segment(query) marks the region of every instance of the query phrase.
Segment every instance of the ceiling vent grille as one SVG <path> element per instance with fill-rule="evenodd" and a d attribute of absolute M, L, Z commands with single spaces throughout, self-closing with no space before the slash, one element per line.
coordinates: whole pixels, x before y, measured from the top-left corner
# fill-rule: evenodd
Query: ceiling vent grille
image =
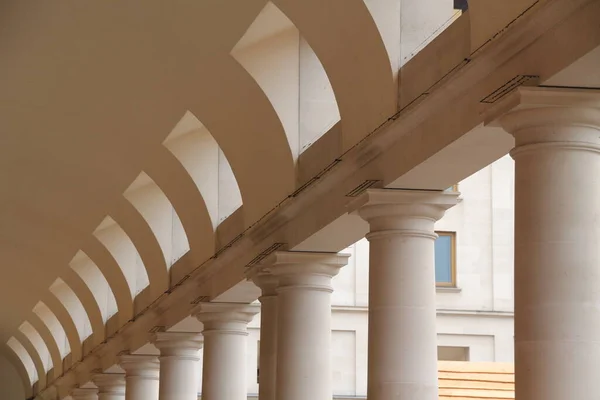
<path fill-rule="evenodd" d="M 252 260 L 246 265 L 246 268 L 249 268 L 255 265 L 274 252 L 283 246 L 286 243 L 282 243 L 278 242 L 270 246 L 266 249 L 260 253 Z"/>
<path fill-rule="evenodd" d="M 366 180 L 355 188 L 349 192 L 344 196 L 349 197 L 357 197 L 369 188 L 375 186 L 378 182 L 382 182 L 379 180 Z"/>
<path fill-rule="evenodd" d="M 153 333 L 164 332 L 166 331 L 166 327 L 164 326 L 153 326 L 149 331 L 149 333 Z"/>
<path fill-rule="evenodd" d="M 208 296 L 199 296 L 190 303 L 196 305 L 204 302 L 208 302 L 210 301 L 210 297 Z"/>
<path fill-rule="evenodd" d="M 481 100 L 481 103 L 492 104 L 496 102 L 518 87 L 521 86 L 536 86 L 539 82 L 539 76 L 533 75 L 517 75 L 498 88 L 488 95 Z"/>

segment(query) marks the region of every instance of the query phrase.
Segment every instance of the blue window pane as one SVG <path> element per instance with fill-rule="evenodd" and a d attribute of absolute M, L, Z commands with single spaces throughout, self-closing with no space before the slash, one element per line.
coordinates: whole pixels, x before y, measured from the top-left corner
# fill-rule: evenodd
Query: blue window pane
<path fill-rule="evenodd" d="M 441 283 L 452 283 L 452 237 L 448 235 L 440 235 L 435 242 L 435 272 L 436 282 Z"/>

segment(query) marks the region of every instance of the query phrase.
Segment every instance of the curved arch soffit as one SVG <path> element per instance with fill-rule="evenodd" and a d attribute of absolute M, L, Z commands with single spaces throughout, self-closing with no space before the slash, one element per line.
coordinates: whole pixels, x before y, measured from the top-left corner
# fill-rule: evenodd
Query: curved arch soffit
<path fill-rule="evenodd" d="M 347 150 L 380 125 L 396 112 L 396 92 L 390 61 L 383 41 L 371 14 L 363 1 L 328 0 L 327 7 L 322 7 L 322 0 L 308 0 L 299 2 L 295 0 L 273 0 L 274 4 L 292 21 L 317 55 L 325 70 L 333 88 L 342 120 L 343 150 Z"/>
<path fill-rule="evenodd" d="M 244 34 L 231 50 L 230 54 L 252 77 L 264 92 L 278 116 L 285 131 L 295 163 L 300 153 L 300 129 L 299 116 L 301 88 L 300 75 L 301 69 L 301 38 L 298 30 L 293 24 L 272 2 L 268 1 L 250 25 Z"/>
<path fill-rule="evenodd" d="M 110 216 L 106 216 L 92 234 L 109 252 L 122 271 L 132 296 L 132 301 L 138 294 L 149 286 L 149 280 L 146 269 L 141 260 L 137 249 L 131 239 L 125 232 L 120 225 L 115 222 Z"/>
<path fill-rule="evenodd" d="M 288 140 L 282 124 L 278 116 L 266 95 L 253 78 L 231 55 L 206 63 L 198 73 L 195 90 L 190 90 L 189 109 L 209 130 L 227 158 L 238 183 L 244 206 L 245 224 L 248 226 L 260 218 L 292 192 L 295 186 L 295 166 Z"/>
<path fill-rule="evenodd" d="M 161 146 L 153 153 L 152 162 L 143 170 L 163 192 L 173 207 L 180 219 L 187 237 L 190 251 L 194 255 L 193 260 L 200 262 L 213 256 L 215 248 L 215 238 L 212 221 L 203 197 L 191 176 L 174 154 L 165 147 Z"/>
<path fill-rule="evenodd" d="M 80 301 L 89 319 L 92 330 L 93 342 L 94 346 L 99 344 L 105 339 L 105 327 L 100 307 L 90 288 L 81 277 L 73 268 L 69 268 L 61 277 L 65 284 L 71 288 Z"/>
<path fill-rule="evenodd" d="M 75 323 L 71 315 L 65 306 L 54 293 L 49 292 L 42 301 L 56 317 L 64 329 L 71 351 L 71 359 L 73 363 L 81 360 L 82 351 L 82 343 Z"/>
<path fill-rule="evenodd" d="M 33 312 L 48 330 L 51 334 L 58 347 L 61 359 L 67 356 L 66 355 L 70 353 L 70 349 L 68 339 L 61 323 L 46 304 L 41 301 L 33 307 Z"/>
<path fill-rule="evenodd" d="M 38 384 L 40 388 L 45 388 L 47 381 L 47 372 L 45 368 L 44 362 L 41 357 L 40 352 L 36 348 L 27 335 L 23 333 L 22 329 L 18 329 L 15 333 L 13 337 L 23 346 L 31 358 L 33 362 L 37 372 L 38 378 Z"/>
<path fill-rule="evenodd" d="M 13 366 L 16 370 L 21 379 L 26 398 L 30 399 L 33 395 L 33 383 L 23 363 L 23 362 L 10 346 L 5 345 L 0 347 L 0 356 L 4 356 Z"/>
<path fill-rule="evenodd" d="M 122 197 L 112 210 L 111 216 L 129 237 L 136 248 L 144 265 L 149 280 L 149 284 L 153 297 L 157 297 L 169 289 L 169 275 L 165 257 L 159 243 L 150 226 L 139 211 L 126 198 Z"/>
<path fill-rule="evenodd" d="M 133 315 L 133 298 L 132 293 L 123 271 L 108 249 L 92 234 L 80 249 L 96 265 L 107 281 L 116 301 L 118 310 L 118 318 L 120 326 L 124 325 L 132 319 Z"/>
<path fill-rule="evenodd" d="M 192 178 L 203 198 L 209 213 L 214 231 L 222 221 L 242 206 L 242 200 L 240 190 L 230 165 L 229 161 L 208 129 L 189 111 L 187 111 L 173 129 L 163 144 L 180 162 Z"/>
<path fill-rule="evenodd" d="M 38 333 L 44 342 L 50 354 L 52 361 L 54 372 L 54 377 L 61 376 L 63 367 L 61 354 L 60 350 L 56 341 L 50 330 L 43 321 L 38 315 L 37 313 L 33 312 L 28 321 Z"/>

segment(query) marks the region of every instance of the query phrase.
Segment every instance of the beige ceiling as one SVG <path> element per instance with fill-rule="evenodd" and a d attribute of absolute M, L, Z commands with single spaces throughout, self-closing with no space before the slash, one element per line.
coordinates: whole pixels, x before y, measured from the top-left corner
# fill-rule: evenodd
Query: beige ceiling
<path fill-rule="evenodd" d="M 165 158 L 162 142 L 189 109 L 210 131 L 229 160 L 242 194 L 246 224 L 252 223 L 296 188 L 295 164 L 281 122 L 264 93 L 248 73 L 229 54 L 267 3 L 263 0 L 180 2 L 167 4 L 161 1 L 105 2 L 64 1 L 35 3 L 16 0 L 2 3 L 0 24 L 0 149 L 2 193 L 0 212 L 0 250 L 4 280 L 0 280 L 0 304 L 12 304 L 0 309 L 0 341 L 5 342 L 57 278 L 66 272 L 70 261 L 100 223 L 122 200 L 121 195 L 142 171 L 159 175 Z M 362 2 L 331 1 L 331 7 L 322 10 L 317 0 L 302 2 L 283 0 L 274 2 L 298 28 L 321 59 L 334 88 L 342 116 L 348 121 L 344 128 L 344 146 L 349 147 L 393 112 L 395 93 L 388 58 L 371 16 Z M 245 38 L 250 43 L 281 27 L 276 24 Z M 350 38 L 354 45 L 332 53 Z M 345 18 L 336 18 L 342 10 Z"/>

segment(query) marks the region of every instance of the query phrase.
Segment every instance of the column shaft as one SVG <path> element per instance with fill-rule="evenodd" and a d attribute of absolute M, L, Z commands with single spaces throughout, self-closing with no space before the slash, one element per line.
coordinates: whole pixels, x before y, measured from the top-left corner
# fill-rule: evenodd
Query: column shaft
<path fill-rule="evenodd" d="M 219 303 L 206 303 L 199 306 L 195 315 L 204 325 L 203 333 L 204 341 L 202 389 L 202 400 L 245 400 L 247 396 L 246 368 L 247 364 L 246 358 L 247 352 L 247 325 L 258 311 L 258 308 L 246 305 Z"/>
<path fill-rule="evenodd" d="M 159 395 L 159 400 L 197 400 L 198 378 L 198 367 L 199 357 L 198 353 L 202 345 L 202 339 L 201 335 L 193 333 L 177 332 L 162 332 L 157 334 L 154 344 L 161 351 L 160 362 Z"/>
<path fill-rule="evenodd" d="M 272 274 L 264 271 L 251 272 L 251 279 L 261 290 L 263 294 L 259 298 L 261 306 L 260 344 L 259 357 L 259 398 L 262 400 L 276 400 L 277 349 L 277 296 L 276 292 L 277 280 Z"/>
<path fill-rule="evenodd" d="M 114 373 L 103 373 L 95 375 L 92 379 L 93 383 L 98 387 L 98 400 L 125 400 L 125 381 L 124 374 Z"/>
<path fill-rule="evenodd" d="M 126 390 L 125 400 L 158 400 L 159 396 L 159 362 L 158 357 L 154 356 L 138 355 L 124 355 L 120 357 L 120 365 L 125 370 Z"/>
<path fill-rule="evenodd" d="M 515 136 L 516 146 L 511 153 L 515 161 L 515 361 L 516 397 L 520 400 L 592 400 L 598 397 L 596 390 L 600 362 L 600 250 L 600 92 L 564 90 L 522 89 L 520 103 L 527 106 L 509 113 L 500 119 L 502 126 Z M 595 108 L 588 105 L 595 96 Z M 549 101 L 556 104 L 542 104 Z"/>
<path fill-rule="evenodd" d="M 456 204 L 458 194 L 423 191 L 384 190 L 370 190 L 357 200 L 359 215 L 369 222 L 370 232 L 367 236 L 370 243 L 369 280 L 368 374 L 368 400 L 438 400 L 438 393 L 434 242 L 436 237 L 433 224 L 444 215 L 445 210 Z"/>
<path fill-rule="evenodd" d="M 277 371 L 276 398 L 290 400 L 328 400 L 332 399 L 331 340 L 331 279 L 347 261 L 348 256 L 328 253 L 287 253 L 281 252 L 275 254 L 275 260 L 270 270 L 279 280 L 278 291 L 277 344 Z"/>
<path fill-rule="evenodd" d="M 437 368 L 437 347 L 435 290 L 433 221 L 430 235 L 407 235 L 391 233 L 373 233 L 368 236 L 370 242 L 369 273 L 368 397 L 377 400 L 389 399 L 424 400 L 436 400 L 438 395 Z"/>

